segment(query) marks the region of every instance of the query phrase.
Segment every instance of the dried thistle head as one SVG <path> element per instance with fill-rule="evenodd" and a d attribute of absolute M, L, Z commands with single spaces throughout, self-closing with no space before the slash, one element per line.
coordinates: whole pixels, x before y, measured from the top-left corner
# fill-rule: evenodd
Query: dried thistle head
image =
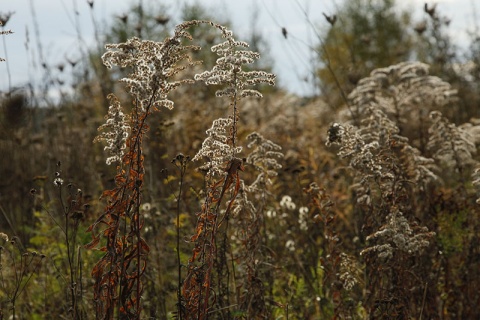
<path fill-rule="evenodd" d="M 9 21 L 11 17 L 15 12 L 7 12 L 3 13 L 0 13 L 0 26 L 5 27 L 8 22 Z"/>

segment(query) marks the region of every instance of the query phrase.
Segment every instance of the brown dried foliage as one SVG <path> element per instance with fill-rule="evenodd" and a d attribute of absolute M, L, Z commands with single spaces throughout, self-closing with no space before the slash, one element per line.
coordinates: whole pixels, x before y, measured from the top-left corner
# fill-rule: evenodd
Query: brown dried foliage
<path fill-rule="evenodd" d="M 234 158 L 227 164 L 226 173 L 224 178 L 212 183 L 208 188 L 207 196 L 201 210 L 197 215 L 197 223 L 196 232 L 189 240 L 195 244 L 192 255 L 188 262 L 186 279 L 183 281 L 182 292 L 185 301 L 184 310 L 184 319 L 207 319 L 212 307 L 215 303 L 217 297 L 213 285 L 213 272 L 214 264 L 218 254 L 217 241 L 217 236 L 220 227 L 225 220 L 228 220 L 232 206 L 239 191 L 240 185 L 239 171 L 244 171 L 242 159 Z M 229 189 L 233 182 L 235 182 L 230 200 L 223 215 L 219 210 L 224 194 Z"/>

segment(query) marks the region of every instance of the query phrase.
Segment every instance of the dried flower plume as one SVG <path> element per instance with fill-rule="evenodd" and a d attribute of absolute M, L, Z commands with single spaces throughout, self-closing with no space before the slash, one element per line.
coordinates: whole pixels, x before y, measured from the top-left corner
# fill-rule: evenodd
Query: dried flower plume
<path fill-rule="evenodd" d="M 245 42 L 235 40 L 231 32 L 222 28 L 224 38 L 227 40 L 222 43 L 213 46 L 211 50 L 221 57 L 217 59 L 216 64 L 211 71 L 205 71 L 195 76 L 195 79 L 203 81 L 208 85 L 226 85 L 226 87 L 216 92 L 217 97 L 225 96 L 237 98 L 250 96 L 257 97 L 262 97 L 261 93 L 256 90 L 248 89 L 249 87 L 264 83 L 271 85 L 275 85 L 275 75 L 267 72 L 254 70 L 250 71 L 245 70 L 247 65 L 254 63 L 260 57 L 259 53 L 247 50 L 242 50 L 237 48 L 247 48 L 250 46 Z"/>
<path fill-rule="evenodd" d="M 97 130 L 107 130 L 109 131 L 104 131 L 94 139 L 94 142 L 104 141 L 106 144 L 104 150 L 108 151 L 109 156 L 105 162 L 109 165 L 115 162 L 121 163 L 126 147 L 126 142 L 130 132 L 130 126 L 128 123 L 128 117 L 123 113 L 122 108 L 118 99 L 115 95 L 111 94 L 108 97 L 110 101 L 110 105 L 106 119 L 106 123 L 100 126 Z"/>
<path fill-rule="evenodd" d="M 376 244 L 373 246 L 368 247 L 361 252 L 362 255 L 375 252 L 379 258 L 386 259 L 391 259 L 396 251 L 400 251 L 408 255 L 414 255 L 429 246 L 431 238 L 435 237 L 435 232 L 429 232 L 427 228 L 409 223 L 402 213 L 397 207 L 393 207 L 392 210 L 387 217 L 387 222 L 376 232 L 370 235 L 366 239 L 367 241 L 371 241 L 375 240 Z"/>
<path fill-rule="evenodd" d="M 223 176 L 224 172 L 224 165 L 232 159 L 234 154 L 241 152 L 242 148 L 240 147 L 233 148 L 228 142 L 229 141 L 228 130 L 232 123 L 232 119 L 226 118 L 220 118 L 213 121 L 212 127 L 206 131 L 207 137 L 203 142 L 201 148 L 192 160 L 197 161 L 203 158 L 207 158 L 207 163 L 199 168 L 208 172 L 207 173 L 208 177 Z"/>

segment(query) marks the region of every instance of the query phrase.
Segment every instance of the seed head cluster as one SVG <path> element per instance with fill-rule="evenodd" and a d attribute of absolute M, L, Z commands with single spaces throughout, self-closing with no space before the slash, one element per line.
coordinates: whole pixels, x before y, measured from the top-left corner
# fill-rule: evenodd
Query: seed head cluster
<path fill-rule="evenodd" d="M 250 71 L 245 70 L 247 65 L 252 64 L 260 57 L 259 53 L 247 50 L 243 50 L 238 48 L 247 48 L 250 46 L 245 42 L 241 41 L 237 41 L 233 38 L 232 33 L 228 31 L 224 31 L 223 35 L 226 41 L 212 47 L 212 51 L 221 57 L 217 59 L 216 64 L 211 71 L 205 71 L 195 76 L 195 80 L 199 80 L 203 81 L 208 85 L 225 85 L 223 89 L 217 91 L 216 94 L 219 98 L 224 96 L 237 98 L 244 97 L 262 97 L 261 93 L 256 90 L 247 88 L 264 83 L 271 85 L 275 85 L 275 75 L 267 72 L 254 70 Z"/>
<path fill-rule="evenodd" d="M 435 236 L 435 232 L 429 232 L 426 227 L 421 227 L 417 225 L 409 223 L 402 213 L 397 207 L 393 207 L 392 212 L 388 215 L 386 224 L 381 227 L 380 230 L 370 235 L 366 239 L 367 241 L 376 240 L 376 245 L 368 247 L 361 252 L 362 255 L 374 252 L 379 256 L 377 257 L 388 260 L 393 257 L 395 251 L 400 251 L 409 255 L 415 255 L 430 245 L 430 240 Z"/>
<path fill-rule="evenodd" d="M 109 68 L 115 65 L 125 68 L 130 67 L 133 71 L 127 76 L 119 81 L 125 83 L 128 90 L 135 99 L 135 106 L 143 112 L 151 110 L 157 110 L 163 107 L 173 109 L 173 102 L 166 97 L 171 91 L 177 88 L 184 83 L 193 83 L 192 79 L 170 80 L 181 71 L 194 64 L 191 60 L 187 52 L 190 50 L 198 50 L 199 46 L 187 45 L 183 45 L 181 40 L 186 39 L 191 40 L 191 35 L 185 30 L 193 25 L 197 25 L 201 23 L 200 21 L 190 21 L 182 24 L 177 27 L 173 36 L 167 38 L 162 42 L 158 42 L 147 40 L 142 40 L 135 37 L 130 39 L 123 43 L 106 45 L 107 52 L 102 56 L 103 63 Z"/>
<path fill-rule="evenodd" d="M 207 162 L 202 166 L 199 169 L 207 171 L 207 177 L 218 177 L 223 175 L 225 170 L 224 165 L 232 159 L 234 155 L 241 152 L 242 148 L 238 147 L 233 148 L 229 143 L 228 129 L 232 124 L 232 119 L 228 118 L 220 118 L 213 121 L 212 127 L 206 131 L 207 136 L 203 142 L 201 148 L 193 158 L 192 161 L 197 161 L 206 158 Z"/>
<path fill-rule="evenodd" d="M 104 130 L 101 134 L 94 139 L 94 142 L 102 141 L 106 143 L 104 150 L 108 151 L 109 157 L 107 157 L 106 162 L 109 165 L 115 162 L 121 163 L 126 147 L 126 141 L 130 133 L 130 127 L 128 123 L 128 117 L 123 113 L 121 105 L 118 99 L 115 95 L 111 94 L 108 97 L 110 101 L 110 105 L 107 116 L 105 117 L 106 123 L 100 126 L 97 130 Z"/>

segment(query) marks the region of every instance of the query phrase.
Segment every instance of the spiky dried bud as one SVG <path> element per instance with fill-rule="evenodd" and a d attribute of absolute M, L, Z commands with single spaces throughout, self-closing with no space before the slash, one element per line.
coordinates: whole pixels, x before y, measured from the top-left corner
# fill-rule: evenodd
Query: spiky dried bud
<path fill-rule="evenodd" d="M 0 13 L 0 26 L 5 27 L 8 22 L 9 21 L 11 17 L 15 12 L 8 12 L 4 13 Z"/>

